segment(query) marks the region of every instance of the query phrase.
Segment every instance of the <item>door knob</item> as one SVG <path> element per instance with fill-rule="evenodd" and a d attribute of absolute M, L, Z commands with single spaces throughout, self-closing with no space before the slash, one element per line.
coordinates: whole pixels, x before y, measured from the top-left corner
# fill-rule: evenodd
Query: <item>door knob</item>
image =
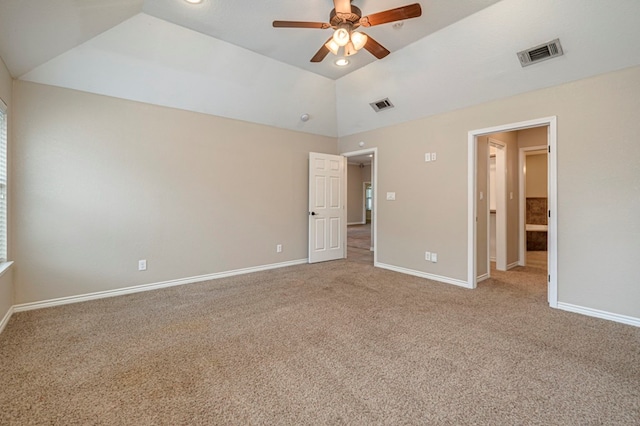
<path fill-rule="evenodd" d="M 312 211 L 310 214 L 311 215 L 316 215 L 316 213 Z"/>

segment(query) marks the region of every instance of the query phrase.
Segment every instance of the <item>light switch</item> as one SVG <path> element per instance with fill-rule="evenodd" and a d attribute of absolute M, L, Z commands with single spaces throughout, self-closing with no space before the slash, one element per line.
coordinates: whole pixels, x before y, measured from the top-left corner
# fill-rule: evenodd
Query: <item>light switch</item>
<path fill-rule="evenodd" d="M 387 192 L 386 195 L 386 199 L 390 201 L 392 201 L 396 199 L 396 193 L 394 192 Z"/>
<path fill-rule="evenodd" d="M 482 200 L 483 200 L 484 196 L 482 191 L 480 191 L 479 195 L 479 199 Z"/>
<path fill-rule="evenodd" d="M 431 153 L 425 153 L 425 162 L 430 162 L 431 160 Z"/>

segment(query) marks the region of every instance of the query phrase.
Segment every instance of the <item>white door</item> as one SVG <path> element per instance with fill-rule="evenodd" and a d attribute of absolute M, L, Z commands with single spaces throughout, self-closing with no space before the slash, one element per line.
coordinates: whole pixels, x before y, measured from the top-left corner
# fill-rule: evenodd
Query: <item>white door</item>
<path fill-rule="evenodd" d="M 346 166 L 346 157 L 317 153 L 310 153 L 309 162 L 309 263 L 346 258 Z"/>

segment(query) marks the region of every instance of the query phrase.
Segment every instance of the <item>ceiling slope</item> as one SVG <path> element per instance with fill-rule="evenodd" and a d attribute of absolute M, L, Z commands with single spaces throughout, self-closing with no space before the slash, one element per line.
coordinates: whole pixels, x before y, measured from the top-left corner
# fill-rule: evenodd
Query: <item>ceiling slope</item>
<path fill-rule="evenodd" d="M 142 11 L 143 0 L 1 0 L 0 5 L 0 54 L 12 76 L 16 78 L 64 52 L 90 39 Z"/>
<path fill-rule="evenodd" d="M 640 12 L 640 0 L 609 0 L 605 2 L 576 0 L 536 0 L 504 0 L 410 45 L 395 54 L 392 60 L 373 63 L 336 81 L 338 124 L 338 135 L 344 136 L 383 127 L 514 95 L 640 64 L 640 25 L 636 24 Z M 547 42 L 559 36 L 564 50 L 564 56 L 522 68 L 516 55 L 518 51 Z M 369 104 L 387 96 L 396 107 L 375 113 Z"/>
<path fill-rule="evenodd" d="M 332 137 L 336 137 L 335 88 L 334 81 L 249 51 L 236 46 L 142 13 L 62 54 L 22 76 L 22 80 L 63 87 L 137 101 L 209 114 Z M 310 114 L 310 119 L 304 123 L 300 118 L 303 113 Z"/>
<path fill-rule="evenodd" d="M 331 54 L 319 63 L 310 63 L 311 58 L 332 34 L 332 30 L 284 28 L 272 28 L 272 21 L 279 20 L 329 22 L 329 16 L 334 4 L 332 0 L 263 0 L 250 2 L 233 0 L 219 1 L 204 0 L 201 4 L 195 6 L 187 4 L 184 0 L 145 0 L 143 12 L 245 48 L 254 52 L 332 79 L 336 79 L 375 61 L 375 57 L 364 50 L 349 58 L 351 62 L 348 67 L 340 68 L 334 62 L 338 57 Z M 363 29 L 368 34 L 391 51 L 392 55 L 407 45 L 499 1 L 495 0 L 419 0 L 423 11 L 421 17 L 404 21 L 399 29 L 391 23 Z M 413 3 L 416 0 L 352 0 L 353 4 L 361 9 L 364 16 Z"/>

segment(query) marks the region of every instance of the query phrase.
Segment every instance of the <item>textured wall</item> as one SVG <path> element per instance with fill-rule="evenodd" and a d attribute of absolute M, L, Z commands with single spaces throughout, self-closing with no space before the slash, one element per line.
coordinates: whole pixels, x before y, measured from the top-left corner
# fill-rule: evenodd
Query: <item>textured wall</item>
<path fill-rule="evenodd" d="M 635 265 L 640 254 L 640 223 L 636 218 L 640 205 L 640 168 L 640 120 L 640 66 L 624 70 L 491 102 L 457 111 L 341 138 L 339 144 L 340 152 L 357 150 L 359 140 L 378 149 L 378 194 L 396 191 L 396 201 L 379 200 L 378 209 L 378 262 L 466 281 L 467 267 L 467 143 L 469 131 L 555 115 L 558 119 L 558 301 L 640 318 L 640 292 Z M 424 262 L 424 250 L 440 252 L 438 264 Z M 438 151 L 438 161 L 424 163 L 424 153 Z M 605 140 L 610 142 L 606 149 L 601 149 Z"/>
<path fill-rule="evenodd" d="M 336 139 L 118 99 L 26 82 L 18 82 L 14 88 L 14 128 L 13 179 L 14 245 L 16 304 L 302 259 L 307 258 L 308 155 L 310 151 L 336 153 Z M 137 272 L 137 259 L 147 259 L 147 272 Z M 276 253 L 276 244 L 283 244 L 283 253 Z"/>

